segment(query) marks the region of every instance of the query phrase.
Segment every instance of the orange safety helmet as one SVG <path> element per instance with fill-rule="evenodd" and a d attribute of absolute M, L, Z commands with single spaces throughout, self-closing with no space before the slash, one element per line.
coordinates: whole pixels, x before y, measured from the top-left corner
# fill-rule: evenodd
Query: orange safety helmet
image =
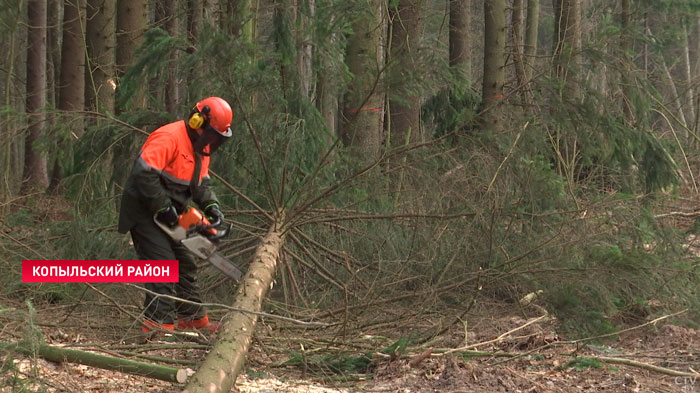
<path fill-rule="evenodd" d="M 217 97 L 209 97 L 200 101 L 195 105 L 195 109 L 188 120 L 188 124 L 193 129 L 199 129 L 208 125 L 212 127 L 217 133 L 224 137 L 230 137 L 232 132 L 230 127 L 233 119 L 233 112 L 228 102 L 221 98 Z"/>

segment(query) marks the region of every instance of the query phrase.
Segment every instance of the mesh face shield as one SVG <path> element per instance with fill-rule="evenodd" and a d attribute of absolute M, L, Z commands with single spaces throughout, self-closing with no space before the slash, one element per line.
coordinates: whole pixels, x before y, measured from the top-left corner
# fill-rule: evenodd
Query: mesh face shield
<path fill-rule="evenodd" d="M 194 149 L 196 153 L 206 156 L 208 156 L 215 152 L 220 146 L 227 138 L 222 135 L 211 126 L 207 124 L 204 128 L 203 132 L 196 140 L 194 144 Z"/>

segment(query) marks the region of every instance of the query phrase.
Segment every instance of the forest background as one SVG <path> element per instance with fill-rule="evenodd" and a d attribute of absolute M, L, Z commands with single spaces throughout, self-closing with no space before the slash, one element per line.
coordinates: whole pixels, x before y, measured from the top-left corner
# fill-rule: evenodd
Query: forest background
<path fill-rule="evenodd" d="M 339 334 L 391 322 L 402 331 L 427 339 L 492 302 L 516 303 L 527 294 L 540 292 L 540 304 L 557 317 L 561 333 L 576 336 L 602 335 L 666 312 L 689 309 L 680 322 L 697 327 L 700 307 L 698 257 L 694 253 L 700 157 L 700 1 L 694 0 L 473 0 L 254 0 L 47 0 L 2 0 L 0 15 L 4 55 L 0 60 L 2 95 L 0 166 L 0 303 L 21 309 L 27 299 L 34 305 L 77 304 L 96 313 L 117 313 L 126 330 L 138 320 L 141 292 L 123 285 L 21 284 L 21 259 L 134 259 L 128 236 L 116 233 L 118 200 L 126 177 L 145 135 L 159 126 L 184 117 L 199 98 L 218 95 L 232 103 L 234 137 L 213 157 L 214 184 L 236 234 L 222 245 L 223 253 L 245 267 L 258 241 L 273 224 L 285 227 L 278 274 L 265 309 L 289 317 L 339 322 Z M 202 276 L 207 299 L 229 304 L 236 286 L 211 270 Z"/>

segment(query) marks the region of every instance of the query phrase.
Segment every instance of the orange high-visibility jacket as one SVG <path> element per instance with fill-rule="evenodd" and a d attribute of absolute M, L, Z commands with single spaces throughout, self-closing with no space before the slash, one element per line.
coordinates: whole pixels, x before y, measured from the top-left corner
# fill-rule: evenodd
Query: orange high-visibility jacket
<path fill-rule="evenodd" d="M 209 167 L 210 157 L 201 155 L 201 166 L 198 184 L 195 195 L 191 195 L 190 184 L 195 168 L 195 156 L 193 147 L 184 120 L 162 126 L 151 133 L 142 147 L 139 155 L 135 162 L 123 193 L 120 212 L 119 231 L 125 233 L 141 220 L 150 220 L 158 210 L 172 203 L 181 213 L 191 199 L 202 208 L 217 202 L 216 196 L 210 188 Z"/>

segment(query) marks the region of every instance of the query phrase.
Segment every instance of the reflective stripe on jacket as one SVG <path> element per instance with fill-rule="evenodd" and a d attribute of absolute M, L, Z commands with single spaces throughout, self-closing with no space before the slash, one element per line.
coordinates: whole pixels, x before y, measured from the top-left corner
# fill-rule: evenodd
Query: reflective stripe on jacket
<path fill-rule="evenodd" d="M 216 201 L 216 197 L 209 185 L 209 169 L 210 158 L 202 155 L 199 180 L 195 195 L 191 195 L 190 183 L 195 167 L 195 157 L 193 147 L 184 121 L 178 121 L 161 127 L 151 133 L 142 147 L 133 167 L 122 196 L 119 223 L 119 231 L 123 233 L 129 230 L 140 220 L 150 220 L 159 209 L 171 203 L 181 212 L 191 199 L 202 208 Z"/>

